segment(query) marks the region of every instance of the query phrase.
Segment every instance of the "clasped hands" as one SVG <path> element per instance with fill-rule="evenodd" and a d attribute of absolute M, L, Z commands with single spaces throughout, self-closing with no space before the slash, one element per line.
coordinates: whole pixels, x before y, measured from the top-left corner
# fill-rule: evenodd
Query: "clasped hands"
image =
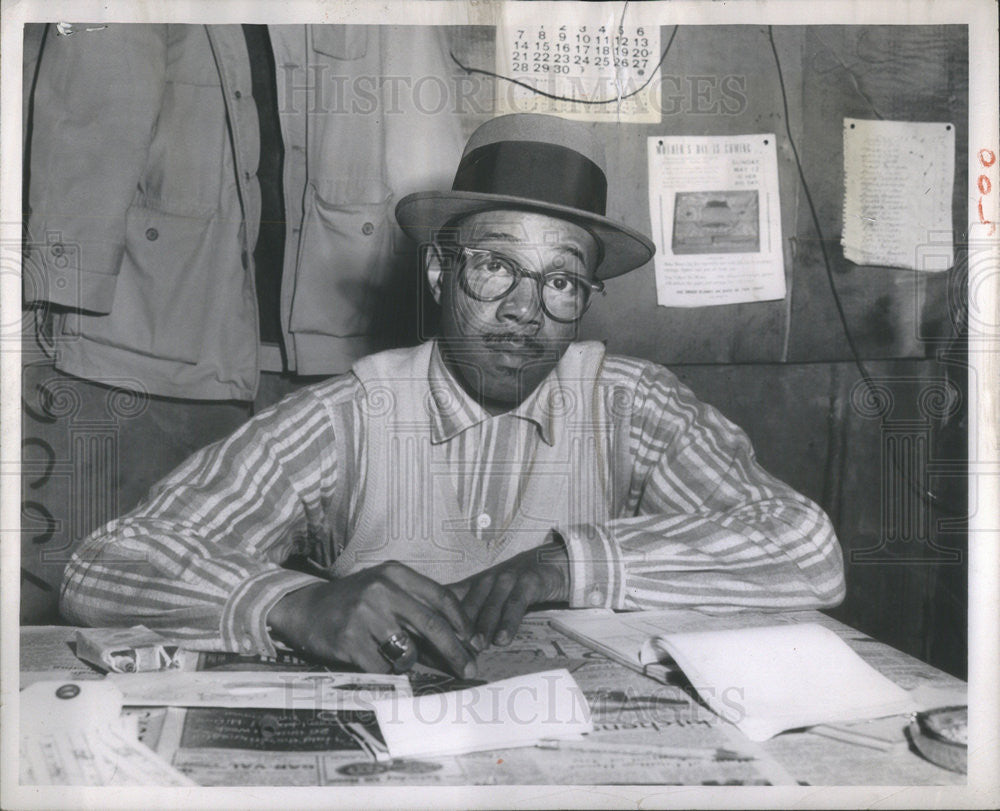
<path fill-rule="evenodd" d="M 401 672 L 412 667 L 418 652 L 439 658 L 457 677 L 475 678 L 475 654 L 492 644 L 508 645 L 528 608 L 539 603 L 569 600 L 569 564 L 563 542 L 555 540 L 522 553 L 456 583 L 442 585 L 393 560 L 338 579 L 314 584 L 285 595 L 267 615 L 273 635 L 293 648 L 321 661 L 353 663 L 367 672 Z M 413 642 L 403 654 L 397 651 L 391 659 L 379 649 L 401 632 Z"/>

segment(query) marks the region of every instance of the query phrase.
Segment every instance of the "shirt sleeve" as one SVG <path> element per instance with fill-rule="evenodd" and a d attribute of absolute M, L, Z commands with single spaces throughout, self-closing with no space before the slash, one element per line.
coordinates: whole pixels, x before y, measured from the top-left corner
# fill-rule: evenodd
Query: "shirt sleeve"
<path fill-rule="evenodd" d="M 274 655 L 276 650 L 266 628 L 267 613 L 283 596 L 321 578 L 280 567 L 290 554 L 309 554 L 313 543 L 324 538 L 338 492 L 338 469 L 330 408 L 329 400 L 305 388 L 254 418 L 227 439 L 201 450 L 159 483 L 133 512 L 113 521 L 84 540 L 70 560 L 63 578 L 60 609 L 69 622 L 91 625 L 143 625 L 172 634 L 189 647 Z M 342 388 L 349 388 L 353 378 L 342 378 Z"/>
<path fill-rule="evenodd" d="M 601 525 L 580 525 L 560 530 L 570 556 L 571 606 L 623 609 L 737 607 L 763 610 L 824 607 L 838 604 L 845 595 L 842 554 L 829 519 L 817 505 L 760 468 L 746 434 L 715 409 L 701 402 L 666 369 L 649 365 L 636 386 L 629 436 L 630 478 L 628 498 L 619 516 Z"/>

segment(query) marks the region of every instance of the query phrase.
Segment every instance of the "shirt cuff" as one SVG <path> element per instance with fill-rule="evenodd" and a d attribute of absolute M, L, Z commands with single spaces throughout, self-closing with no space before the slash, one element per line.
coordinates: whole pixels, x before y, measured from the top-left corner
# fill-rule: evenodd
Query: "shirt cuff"
<path fill-rule="evenodd" d="M 326 581 L 313 575 L 277 568 L 254 576 L 242 582 L 230 596 L 222 611 L 220 634 L 226 649 L 244 654 L 256 654 L 271 657 L 276 656 L 277 650 L 267 630 L 267 617 L 271 609 L 287 594 L 312 584 Z"/>
<path fill-rule="evenodd" d="M 564 540 L 569 559 L 570 579 L 570 597 L 569 604 L 571 608 L 602 608 L 623 609 L 625 600 L 625 569 L 621 551 L 605 529 L 593 525 L 585 524 L 557 530 Z"/>
<path fill-rule="evenodd" d="M 120 245 L 105 246 L 89 243 L 85 245 L 57 242 L 52 242 L 45 245 L 32 245 L 28 247 L 24 265 L 24 295 L 27 303 L 47 302 L 76 310 L 81 309 L 92 313 L 107 314 L 111 312 L 118 277 L 117 272 L 106 273 L 87 270 L 81 267 L 81 248 L 86 249 L 88 261 L 116 268 L 120 265 L 122 249 Z M 94 256 L 107 251 L 111 252 L 110 256 Z"/>

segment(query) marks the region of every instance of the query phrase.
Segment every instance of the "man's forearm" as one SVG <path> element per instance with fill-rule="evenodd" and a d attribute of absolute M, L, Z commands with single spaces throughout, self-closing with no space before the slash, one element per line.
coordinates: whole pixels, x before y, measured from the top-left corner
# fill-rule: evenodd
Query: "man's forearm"
<path fill-rule="evenodd" d="M 570 604 L 575 607 L 645 608 L 699 606 L 732 606 L 754 608 L 812 608 L 836 605 L 844 598 L 843 556 L 827 516 L 805 499 L 798 496 L 792 502 L 758 503 L 718 516 L 686 515 L 643 516 L 616 520 L 603 525 L 576 527 L 563 530 L 569 553 L 572 585 Z"/>

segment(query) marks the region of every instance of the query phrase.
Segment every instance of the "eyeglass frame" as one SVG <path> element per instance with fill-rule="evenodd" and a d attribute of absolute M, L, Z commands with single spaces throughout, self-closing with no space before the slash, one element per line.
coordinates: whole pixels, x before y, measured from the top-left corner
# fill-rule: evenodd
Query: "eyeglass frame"
<path fill-rule="evenodd" d="M 559 323 L 571 324 L 579 322 L 590 307 L 595 292 L 606 296 L 606 288 L 602 280 L 591 280 L 563 271 L 556 271 L 546 274 L 527 269 L 522 264 L 504 252 L 486 248 L 478 248 L 454 243 L 437 246 L 442 249 L 459 255 L 459 260 L 454 269 L 464 292 L 474 300 L 486 303 L 501 301 L 512 293 L 525 277 L 534 279 L 537 299 L 542 310 L 546 316 Z M 466 255 L 475 253 L 499 257 L 513 268 L 515 278 L 509 288 L 503 293 L 494 297 L 485 298 L 474 293 L 465 281 Z M 572 319 L 561 318 L 552 314 L 545 302 L 543 290 L 546 275 L 551 275 L 555 273 L 572 276 L 589 290 L 584 306 L 579 315 Z"/>

